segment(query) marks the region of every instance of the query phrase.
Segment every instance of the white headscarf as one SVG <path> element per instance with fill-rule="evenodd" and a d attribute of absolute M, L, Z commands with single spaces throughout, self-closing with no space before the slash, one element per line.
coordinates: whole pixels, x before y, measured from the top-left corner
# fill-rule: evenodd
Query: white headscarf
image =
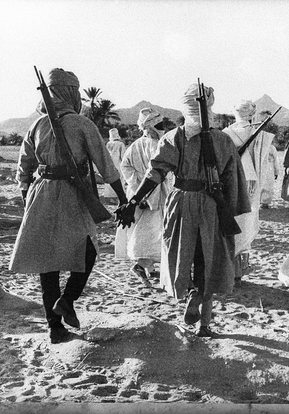
<path fill-rule="evenodd" d="M 256 104 L 255 104 L 250 100 L 241 100 L 238 104 L 234 106 L 234 111 L 233 111 L 237 122 L 240 121 L 247 121 L 252 120 L 253 117 L 256 111 Z"/>
<path fill-rule="evenodd" d="M 137 123 L 140 130 L 144 130 L 148 128 L 148 126 L 153 127 L 162 121 L 162 117 L 161 117 L 160 113 L 151 108 L 144 108 L 140 110 L 138 119 Z"/>
<path fill-rule="evenodd" d="M 199 95 L 199 89 L 198 84 L 191 84 L 181 99 L 181 103 L 183 104 L 183 114 L 185 118 L 185 122 L 184 126 L 186 134 L 186 138 L 189 139 L 201 132 L 201 124 L 199 112 L 199 103 L 196 99 Z M 214 103 L 214 89 L 210 87 L 203 87 L 206 95 L 207 107 L 209 121 L 209 125 L 213 127 L 213 113 L 211 108 Z"/>
<path fill-rule="evenodd" d="M 121 136 L 120 138 L 117 128 L 113 128 L 109 130 L 109 141 L 112 142 L 116 140 L 121 140 Z"/>

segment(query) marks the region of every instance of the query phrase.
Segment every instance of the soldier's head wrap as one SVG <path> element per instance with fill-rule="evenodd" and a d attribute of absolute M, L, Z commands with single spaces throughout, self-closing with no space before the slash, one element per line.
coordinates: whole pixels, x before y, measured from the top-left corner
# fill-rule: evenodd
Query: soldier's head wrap
<path fill-rule="evenodd" d="M 140 110 L 139 115 L 137 122 L 138 126 L 140 130 L 144 130 L 148 128 L 149 127 L 154 127 L 162 122 L 162 118 L 160 114 L 160 113 L 156 111 L 152 108 L 144 108 Z"/>
<path fill-rule="evenodd" d="M 49 73 L 46 83 L 48 87 L 56 112 L 61 113 L 70 110 L 77 111 L 75 112 L 79 113 L 81 109 L 81 97 L 79 91 L 79 80 L 73 72 L 68 71 L 58 68 L 53 68 Z M 38 111 L 45 113 L 47 113 L 43 102 L 41 101 L 38 106 Z"/>
<path fill-rule="evenodd" d="M 117 129 L 118 128 L 113 128 L 109 130 L 109 141 L 112 142 L 116 140 L 120 140 L 122 138 L 119 135 L 119 133 Z"/>
<path fill-rule="evenodd" d="M 234 106 L 234 114 L 237 122 L 241 120 L 245 121 L 251 121 L 256 111 L 256 104 L 255 104 L 250 100 L 241 100 L 238 104 Z"/>
<path fill-rule="evenodd" d="M 181 99 L 181 102 L 183 106 L 182 111 L 185 118 L 185 121 L 184 125 L 186 134 L 186 138 L 189 139 L 194 136 L 201 132 L 201 124 L 199 112 L 199 104 L 196 99 L 199 95 L 199 89 L 198 84 L 195 83 L 189 86 L 189 87 Z M 208 87 L 204 86 L 204 90 L 206 95 L 207 106 L 208 116 L 210 126 L 213 126 L 213 113 L 211 108 L 214 103 L 214 90 L 212 87 Z"/>

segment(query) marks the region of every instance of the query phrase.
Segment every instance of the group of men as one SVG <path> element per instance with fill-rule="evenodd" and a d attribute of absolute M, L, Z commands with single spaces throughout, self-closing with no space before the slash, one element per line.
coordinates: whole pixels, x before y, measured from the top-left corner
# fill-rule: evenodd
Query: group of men
<path fill-rule="evenodd" d="M 214 334 L 209 327 L 214 293 L 231 293 L 235 283 L 235 275 L 241 275 L 244 259 L 258 230 L 257 204 L 260 200 L 261 176 L 272 139 L 262 133 L 240 159 L 237 147 L 252 134 L 254 127 L 251 123 L 256 109 L 252 101 L 245 101 L 236 107 L 236 123 L 222 131 L 213 128 L 214 89 L 209 87 L 204 87 L 209 125 L 209 135 L 213 150 L 219 187 L 227 207 L 238 223 L 240 232 L 223 233 L 216 200 L 208 190 L 208 179 L 199 109 L 199 85 L 192 84 L 182 98 L 184 119 L 180 126 L 164 134 L 160 114 L 150 108 L 142 108 L 137 122 L 144 135 L 126 149 L 117 168 L 95 124 L 80 114 L 81 103 L 78 78 L 72 73 L 59 69 L 52 69 L 47 84 L 66 139 L 84 180 L 88 179 L 86 164 L 91 159 L 105 182 L 114 190 L 120 202 L 115 214 L 118 224 L 115 257 L 133 260 L 132 272 L 140 277 L 149 288 L 156 263 L 160 263 L 160 286 L 177 299 L 187 298 L 184 314 L 184 322 L 193 326 L 199 321 L 197 336 L 211 338 Z M 11 259 L 10 270 L 21 273 L 40 273 L 44 307 L 52 343 L 67 341 L 71 335 L 62 322 L 77 328 L 80 326 L 73 304 L 81 295 L 98 254 L 97 239 L 97 228 L 66 167 L 51 128 L 45 105 L 41 101 L 40 108 L 42 115 L 31 127 L 25 137 L 20 152 L 16 176 L 26 205 Z M 70 272 L 64 291 L 60 291 L 59 280 L 60 271 Z M 31 177 L 37 169 L 39 177 L 32 182 Z"/>

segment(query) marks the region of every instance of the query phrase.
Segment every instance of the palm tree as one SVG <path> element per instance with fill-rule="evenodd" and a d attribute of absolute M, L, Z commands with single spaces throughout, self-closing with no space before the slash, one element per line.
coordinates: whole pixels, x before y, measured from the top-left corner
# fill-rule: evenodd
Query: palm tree
<path fill-rule="evenodd" d="M 99 89 L 101 88 L 92 87 L 87 89 L 84 89 L 84 91 L 88 97 L 88 99 L 84 98 L 82 98 L 83 101 L 91 103 L 90 104 L 90 108 L 88 116 L 93 122 L 98 108 L 99 100 L 99 95 L 103 92 Z"/>
<path fill-rule="evenodd" d="M 105 127 L 106 125 L 110 126 L 110 118 L 116 121 L 120 121 L 120 118 L 118 114 L 111 110 L 116 106 L 109 100 L 105 99 L 101 99 L 98 104 L 98 107 L 95 116 L 96 125 L 100 127 L 101 128 Z"/>

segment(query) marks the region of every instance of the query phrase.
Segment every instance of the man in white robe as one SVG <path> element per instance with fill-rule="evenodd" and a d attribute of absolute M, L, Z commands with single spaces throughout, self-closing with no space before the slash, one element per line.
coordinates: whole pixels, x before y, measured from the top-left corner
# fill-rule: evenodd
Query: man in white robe
<path fill-rule="evenodd" d="M 123 229 L 119 226 L 116 233 L 115 250 L 115 256 L 119 259 L 131 259 L 134 263 L 130 271 L 143 281 L 146 286 L 151 286 L 149 279 L 151 274 L 155 269 L 155 263 L 160 262 L 161 254 L 161 244 L 163 228 L 163 224 L 164 204 L 169 191 L 169 184 L 167 178 L 161 185 L 156 187 L 142 202 L 136 209 L 135 217 L 135 221 L 130 228 Z M 142 181 L 149 166 L 150 159 L 155 153 L 162 130 L 156 128 L 159 124 L 161 128 L 161 115 L 151 108 L 145 108 L 140 111 L 138 123 L 139 128 L 143 131 L 143 135 L 131 144 L 125 153 L 121 163 L 120 168 L 126 182 L 127 186 L 126 194 L 128 199 L 133 196 Z"/>
<path fill-rule="evenodd" d="M 247 189 L 251 205 L 251 212 L 245 213 L 237 217 L 236 219 L 242 232 L 235 236 L 235 284 L 239 285 L 242 277 L 248 269 L 249 265 L 249 252 L 251 248 L 251 244 L 259 232 L 259 219 L 260 199 L 264 176 L 268 163 L 268 154 L 274 135 L 263 131 L 262 130 L 251 144 L 250 144 L 241 157 L 241 160 L 245 174 L 247 185 Z M 236 122 L 222 130 L 231 137 L 235 145 L 238 149 L 245 144 L 255 131 L 255 126 L 251 125 L 253 117 L 256 111 L 256 105 L 250 100 L 241 100 L 241 102 L 235 106 L 234 111 Z"/>

